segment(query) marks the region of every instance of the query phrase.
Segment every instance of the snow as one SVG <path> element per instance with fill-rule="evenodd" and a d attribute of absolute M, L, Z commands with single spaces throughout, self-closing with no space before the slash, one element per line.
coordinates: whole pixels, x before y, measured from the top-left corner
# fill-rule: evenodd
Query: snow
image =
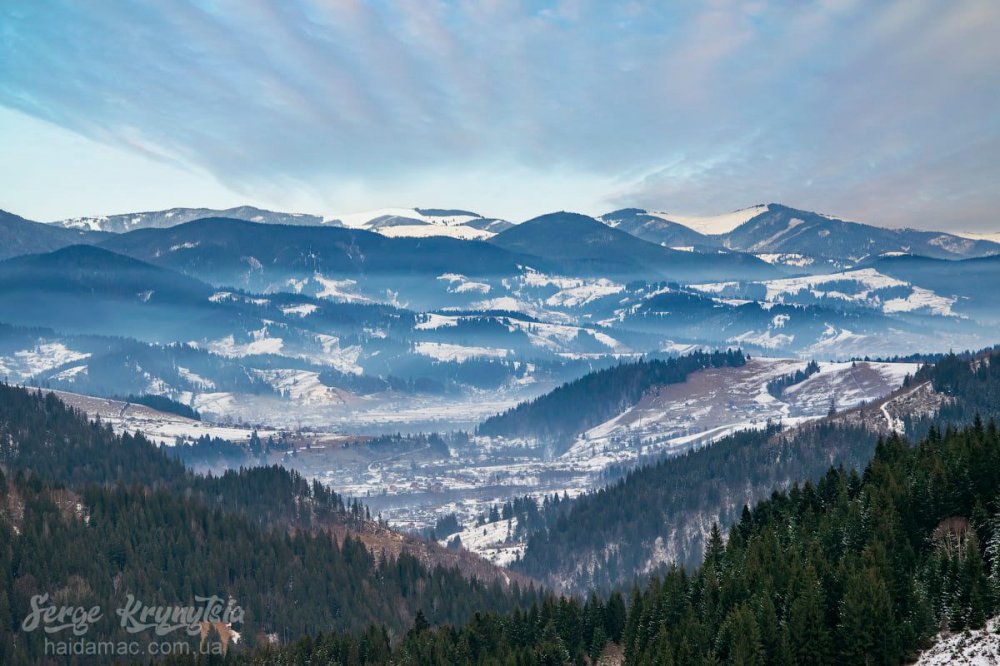
<path fill-rule="evenodd" d="M 376 230 L 380 234 L 390 237 L 403 237 L 422 238 L 438 236 L 442 236 L 464 240 L 484 240 L 496 235 L 491 232 L 467 226 L 442 226 L 431 224 L 422 224 L 420 225 L 398 225 L 383 227 Z"/>
<path fill-rule="evenodd" d="M 433 342 L 416 342 L 414 352 L 442 361 L 452 361 L 463 362 L 473 358 L 483 358 L 488 357 L 503 358 L 508 355 L 509 350 L 476 346 L 465 346 L 453 344 Z"/>
<path fill-rule="evenodd" d="M 52 391 L 63 401 L 87 413 L 90 418 L 100 417 L 103 422 L 109 423 L 117 433 L 139 431 L 159 445 L 173 446 L 178 438 L 193 440 L 205 435 L 221 438 L 238 443 L 248 441 L 254 428 L 228 426 L 190 419 L 175 414 L 158 411 L 143 405 L 129 404 L 115 400 L 61 391 Z M 202 413 L 226 414 L 231 394 L 218 393 L 200 395 L 193 406 Z M 276 430 L 261 427 L 258 432 L 262 438 L 278 434 Z"/>
<path fill-rule="evenodd" d="M 780 230 L 771 236 L 754 244 L 751 249 L 756 249 L 765 248 L 783 236 L 789 233 L 804 223 L 804 221 L 798 218 L 792 218 L 789 221 L 785 229 Z"/>
<path fill-rule="evenodd" d="M 950 665 L 967 666 L 993 666 L 1000 663 L 1000 619 L 992 618 L 985 628 L 956 634 L 946 633 L 938 634 L 934 645 L 920 655 L 914 666 L 946 666 Z"/>
<path fill-rule="evenodd" d="M 754 255 L 760 259 L 770 264 L 776 264 L 797 267 L 805 267 L 814 263 L 814 259 L 797 253 L 763 253 Z"/>
<path fill-rule="evenodd" d="M 740 282 L 720 282 L 718 283 L 707 283 L 691 285 L 691 288 L 704 293 L 716 294 L 720 294 L 729 289 L 734 289 L 740 286 Z"/>
<path fill-rule="evenodd" d="M 295 402 L 307 405 L 333 403 L 344 404 L 346 393 L 338 389 L 326 386 L 319 381 L 319 372 L 289 369 L 277 369 L 275 370 L 255 370 L 254 372 L 266 380 L 277 390 Z"/>
<path fill-rule="evenodd" d="M 87 375 L 88 371 L 88 365 L 80 365 L 68 368 L 52 376 L 52 379 L 58 381 L 73 382 L 81 375 Z"/>
<path fill-rule="evenodd" d="M 904 377 L 915 372 L 919 365 L 907 363 L 821 362 L 819 371 L 804 381 L 786 388 L 779 399 L 769 393 L 765 385 L 772 379 L 804 369 L 806 362 L 802 360 L 756 357 L 740 368 L 715 368 L 693 373 L 684 383 L 656 387 L 636 405 L 583 434 L 561 458 L 600 469 L 609 464 L 631 460 L 640 455 L 662 452 L 680 453 L 695 446 L 704 446 L 738 430 L 763 428 L 769 421 L 780 421 L 787 426 L 827 416 L 831 396 L 835 396 L 837 409 L 843 409 L 880 398 L 902 385 Z"/>
<path fill-rule="evenodd" d="M 877 308 L 887 313 L 912 312 L 922 312 L 942 316 L 956 316 L 952 309 L 957 299 L 953 297 L 940 296 L 931 291 L 883 274 L 872 268 L 868 268 L 821 275 L 812 275 L 763 281 L 759 283 L 766 288 L 765 303 L 794 303 L 796 295 L 806 292 L 817 298 L 832 298 Z M 734 282 L 694 284 L 692 289 L 711 294 L 721 294 L 729 290 L 739 290 L 741 284 Z M 881 302 L 877 291 L 897 287 L 908 287 L 912 292 L 904 298 L 898 297 Z M 858 283 L 856 293 L 845 293 L 825 286 L 829 284 L 844 281 Z"/>
<path fill-rule="evenodd" d="M 854 333 L 847 329 L 837 329 L 829 324 L 825 324 L 825 329 L 819 340 L 809 347 L 807 353 L 816 356 L 838 356 L 841 352 L 859 348 L 866 338 L 866 336 Z"/>
<path fill-rule="evenodd" d="M 955 235 L 972 240 L 982 240 L 996 243 L 1000 243 L 1000 231 L 994 231 L 990 232 L 955 232 Z"/>
<path fill-rule="evenodd" d="M 738 335 L 728 338 L 727 342 L 753 345 L 767 349 L 772 350 L 781 348 L 791 344 L 794 340 L 794 335 L 780 334 L 775 334 L 770 329 L 763 331 L 748 331 Z"/>
<path fill-rule="evenodd" d="M 317 306 L 314 304 L 307 304 L 309 303 L 293 306 L 289 306 L 280 308 L 285 315 L 297 315 L 300 317 L 305 317 L 317 310 Z"/>
<path fill-rule="evenodd" d="M 512 537 L 516 530 L 518 522 L 515 517 L 508 520 L 502 520 L 480 526 L 470 526 L 459 532 L 451 534 L 439 540 L 439 544 L 446 546 L 456 535 L 460 538 L 462 547 L 483 557 L 500 566 L 507 566 L 524 553 L 525 544 L 508 541 L 508 537 Z M 497 498 L 497 504 L 501 503 L 507 498 Z"/>
<path fill-rule="evenodd" d="M 345 227 L 368 230 L 390 237 L 421 237 L 443 236 L 465 240 L 484 240 L 496 235 L 492 232 L 475 228 L 467 225 L 470 221 L 480 219 L 478 215 L 453 215 L 437 216 L 423 214 L 412 208 L 385 208 L 357 213 L 339 214 L 326 218 L 325 223 L 339 222 Z M 395 218 L 392 225 L 382 225 L 378 222 L 383 218 Z M 413 224 L 400 224 L 401 220 L 413 220 Z"/>
<path fill-rule="evenodd" d="M 197 388 L 202 389 L 214 390 L 216 387 L 213 381 L 204 378 L 183 366 L 178 366 L 177 369 L 180 376 Z"/>
<path fill-rule="evenodd" d="M 921 311 L 940 316 L 957 316 L 951 308 L 957 302 L 957 298 L 940 296 L 929 290 L 921 287 L 913 286 L 911 294 L 906 298 L 898 298 L 885 301 L 883 305 L 883 311 L 887 313 L 898 312 L 917 312 Z"/>
<path fill-rule="evenodd" d="M 449 283 L 448 291 L 451 293 L 465 293 L 472 292 L 484 294 L 488 294 L 492 287 L 486 283 L 471 281 L 463 275 L 452 273 L 447 273 L 437 277 L 438 281 L 445 281 Z"/>
<path fill-rule="evenodd" d="M 320 343 L 323 351 L 322 355 L 310 355 L 309 359 L 322 364 L 329 365 L 338 371 L 347 374 L 362 374 L 363 370 L 358 363 L 363 349 L 358 345 L 341 348 L 339 338 L 326 334 L 317 334 L 317 339 Z"/>
<path fill-rule="evenodd" d="M 90 358 L 91 354 L 78 352 L 70 349 L 60 342 L 38 344 L 33 348 L 18 351 L 9 356 L 0 357 L 0 375 L 8 377 L 13 380 L 23 380 L 63 365 Z"/>
<path fill-rule="evenodd" d="M 206 345 L 209 351 L 223 356 L 232 357 L 266 354 L 280 354 L 285 342 L 280 338 L 269 336 L 268 327 L 264 327 L 250 333 L 251 340 L 243 344 L 237 344 L 232 334 L 218 340 L 210 342 Z"/>
<path fill-rule="evenodd" d="M 413 327 L 417 330 L 433 330 L 444 327 L 456 327 L 461 318 L 457 316 L 449 316 L 432 313 L 419 314 L 420 321 Z"/>
<path fill-rule="evenodd" d="M 577 308 L 590 303 L 595 300 L 624 291 L 624 286 L 604 278 L 593 280 L 582 279 L 567 281 L 572 283 L 568 284 L 544 301 L 546 305 L 552 307 Z"/>
<path fill-rule="evenodd" d="M 703 234 L 710 235 L 719 235 L 729 232 L 755 217 L 768 211 L 768 206 L 762 205 L 713 216 L 688 216 L 676 215 L 664 212 L 657 212 L 649 211 L 648 214 L 669 221 L 678 223 Z"/>
<path fill-rule="evenodd" d="M 331 278 L 327 278 L 316 272 L 312 278 L 323 288 L 315 295 L 319 298 L 326 298 L 331 300 L 355 303 L 361 303 L 370 302 L 370 299 L 358 293 L 358 284 L 356 280 L 350 279 L 337 280 Z"/>

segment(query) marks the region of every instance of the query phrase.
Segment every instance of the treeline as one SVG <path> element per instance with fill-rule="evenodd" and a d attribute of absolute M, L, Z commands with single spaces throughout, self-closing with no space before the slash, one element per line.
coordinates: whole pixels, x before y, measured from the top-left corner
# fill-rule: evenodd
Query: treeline
<path fill-rule="evenodd" d="M 114 397 L 113 399 L 128 403 L 143 405 L 162 412 L 171 413 L 195 420 L 201 420 L 201 414 L 191 407 L 165 396 L 144 393 L 138 395 L 134 394 L 130 394 L 124 397 Z"/>
<path fill-rule="evenodd" d="M 982 627 L 1000 608 L 1000 431 L 977 420 L 971 428 L 941 432 L 934 428 L 917 448 L 896 435 L 880 441 L 863 474 L 833 467 L 816 483 L 797 484 L 750 508 L 745 507 L 725 538 L 717 526 L 712 528 L 701 567 L 674 567 L 632 592 L 627 603 L 617 592 L 603 599 L 593 595 L 585 602 L 547 599 L 527 611 L 504 614 L 478 613 L 464 624 L 434 629 L 419 615 L 405 637 L 394 643 L 374 628 L 356 636 L 329 634 L 304 638 L 289 646 L 233 655 L 229 662 L 256 666 L 266 664 L 584 664 L 623 653 L 626 666 L 671 666 L 685 664 L 820 666 L 840 664 L 896 665 L 911 662 L 942 627 L 957 631 Z"/>
<path fill-rule="evenodd" d="M 593 588 L 608 590 L 657 571 L 666 560 L 690 566 L 700 563 L 705 547 L 704 537 L 713 521 L 726 525 L 737 519 L 742 506 L 767 497 L 775 487 L 785 487 L 795 480 L 820 479 L 832 463 L 861 468 L 874 452 L 877 436 L 861 428 L 824 424 L 798 432 L 794 437 L 784 436 L 776 423 L 763 430 L 738 432 L 706 447 L 635 470 L 612 485 L 555 506 L 545 514 L 545 528 L 530 534 L 523 558 L 513 564 L 511 568 L 568 591 L 580 592 Z"/>
<path fill-rule="evenodd" d="M 350 534 L 366 534 L 370 516 L 359 502 L 348 502 L 324 486 L 279 467 L 243 469 L 217 477 L 196 475 L 141 436 L 114 434 L 108 425 L 89 422 L 53 396 L 0 385 L 0 578 L 0 664 L 35 664 L 42 656 L 44 632 L 26 634 L 17 630 L 34 594 L 49 593 L 66 605 L 105 607 L 108 621 L 95 627 L 93 639 L 121 640 L 112 609 L 122 606 L 128 593 L 148 604 L 190 604 L 196 595 L 232 596 L 247 611 L 242 637 L 249 647 L 267 641 L 268 634 L 289 637 L 329 630 L 360 631 L 370 625 L 383 626 L 391 638 L 402 634 L 420 613 L 431 623 L 462 623 L 475 612 L 508 611 L 539 599 L 535 590 L 467 579 L 456 569 L 430 568 L 408 554 L 386 559 Z"/>
<path fill-rule="evenodd" d="M 556 511 L 544 514 L 543 528 L 530 535 L 523 558 L 512 565 L 516 570 L 567 590 L 582 591 L 595 587 L 606 590 L 655 571 L 663 560 L 692 566 L 700 562 L 709 525 L 714 522 L 726 525 L 737 519 L 741 506 L 767 497 L 774 488 L 785 488 L 795 481 L 818 480 L 831 464 L 861 469 L 873 454 L 877 436 L 863 427 L 830 421 L 780 434 L 776 425 L 764 431 L 737 433 L 706 447 L 641 468 L 601 490 L 575 498 Z M 949 424 L 970 424 L 978 413 L 987 419 L 1000 419 L 1000 350 L 985 354 L 947 355 L 932 366 L 925 366 L 906 383 L 911 386 L 926 381 L 949 398 L 937 413 L 901 417 L 913 439 L 924 437 L 935 426 L 942 430 Z"/>
<path fill-rule="evenodd" d="M 801 383 L 820 370 L 818 363 L 812 359 L 805 368 L 776 378 L 767 382 L 766 387 L 768 393 L 777 399 L 781 398 L 785 389 L 790 386 Z"/>
<path fill-rule="evenodd" d="M 934 423 L 969 423 L 977 414 L 985 419 L 1000 418 L 1000 348 L 986 352 L 977 354 L 947 355 L 933 365 L 924 365 L 906 385 L 915 385 L 929 380 L 934 390 L 954 398 L 941 406 L 937 415 L 927 415 L 911 420 L 907 429 L 922 437 Z"/>
<path fill-rule="evenodd" d="M 534 400 L 522 403 L 501 414 L 486 419 L 477 429 L 477 434 L 489 436 L 536 438 L 559 447 L 569 442 L 580 433 L 609 419 L 636 404 L 652 386 L 683 382 L 690 373 L 710 367 L 740 367 L 747 361 L 739 349 L 707 353 L 701 352 L 666 360 L 642 360 L 632 363 L 625 363 L 591 373 L 566 384 Z"/>

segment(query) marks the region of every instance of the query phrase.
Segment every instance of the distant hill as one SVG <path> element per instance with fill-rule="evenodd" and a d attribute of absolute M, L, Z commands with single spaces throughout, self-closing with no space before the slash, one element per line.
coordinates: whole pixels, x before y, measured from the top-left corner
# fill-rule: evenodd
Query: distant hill
<path fill-rule="evenodd" d="M 424 208 L 386 208 L 366 212 L 335 216 L 326 220 L 325 224 L 372 231 L 391 237 L 418 237 L 441 236 L 470 240 L 484 240 L 513 226 L 509 221 L 493 218 L 486 218 L 475 212 L 458 209 Z"/>
<path fill-rule="evenodd" d="M 709 353 L 698 352 L 674 359 L 645 361 L 623 364 L 588 374 L 532 401 L 522 403 L 503 413 L 485 420 L 476 431 L 482 435 L 534 439 L 560 450 L 578 434 L 608 419 L 634 404 L 653 386 L 683 382 L 689 373 L 701 369 L 726 365 L 741 365 L 746 361 L 740 351 Z"/>
<path fill-rule="evenodd" d="M 653 215 L 642 209 L 634 208 L 627 208 L 603 215 L 598 219 L 609 226 L 626 232 L 644 240 L 668 247 L 699 247 L 722 246 L 719 241 L 696 231 L 680 223 L 669 221 L 658 215 Z"/>
<path fill-rule="evenodd" d="M 975 258 L 958 261 L 907 255 L 878 258 L 869 264 L 882 274 L 910 282 L 914 285 L 941 294 L 957 297 L 954 308 L 956 312 L 986 322 L 1000 322 L 1000 255 Z"/>
<path fill-rule="evenodd" d="M 490 243 L 513 252 L 536 255 L 563 265 L 568 272 L 586 272 L 626 276 L 656 276 L 681 280 L 693 280 L 713 275 L 717 279 L 750 278 L 756 275 L 776 276 L 777 270 L 756 258 L 735 253 L 700 253 L 677 251 L 640 239 L 624 231 L 613 228 L 590 217 L 574 213 L 562 212 L 544 215 L 522 223 L 492 238 Z"/>
<path fill-rule="evenodd" d="M 194 220 L 209 217 L 224 217 L 260 223 L 296 225 L 318 225 L 323 223 L 323 218 L 315 215 L 288 213 L 271 211 L 249 206 L 241 206 L 227 209 L 189 208 L 175 208 L 159 211 L 151 211 L 100 216 L 79 217 L 62 220 L 54 224 L 65 228 L 94 230 L 121 233 L 138 229 L 153 228 L 166 228 Z"/>
<path fill-rule="evenodd" d="M 527 259 L 487 243 L 440 237 L 414 238 L 391 238 L 365 230 L 333 227 L 265 225 L 225 218 L 205 218 L 166 229 L 142 229 L 112 238 L 101 244 L 105 248 L 193 275 L 214 283 L 263 286 L 295 276 L 317 273 L 358 276 L 384 274 L 400 276 L 457 273 L 468 275 L 511 274 Z"/>
<path fill-rule="evenodd" d="M 719 245 L 731 250 L 762 255 L 794 255 L 831 260 L 835 265 L 843 267 L 887 254 L 901 253 L 948 259 L 958 259 L 1000 254 L 1000 243 L 941 232 L 910 229 L 890 229 L 839 219 L 835 217 L 772 203 L 714 217 L 687 217 L 636 209 L 624 209 L 600 217 L 605 224 L 624 230 L 646 240 L 667 245 Z"/>
<path fill-rule="evenodd" d="M 98 242 L 109 235 L 103 233 L 74 229 L 67 229 L 52 225 L 31 221 L 14 214 L 0 210 L 0 260 L 26 254 L 49 252 L 73 244 Z"/>
<path fill-rule="evenodd" d="M 224 307 L 208 300 L 213 291 L 210 286 L 193 278 L 93 246 L 73 245 L 50 253 L 22 256 L 0 263 L 0 308 L 7 323 L 29 326 L 42 326 L 79 332 L 134 336 L 143 339 L 170 339 L 184 330 L 193 333 L 200 328 L 200 321 Z"/>

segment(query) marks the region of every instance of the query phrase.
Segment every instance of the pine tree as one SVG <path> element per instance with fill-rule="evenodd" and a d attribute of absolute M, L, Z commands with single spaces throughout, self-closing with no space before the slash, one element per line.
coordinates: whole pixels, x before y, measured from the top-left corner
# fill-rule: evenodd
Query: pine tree
<path fill-rule="evenodd" d="M 822 591 L 814 569 L 810 563 L 806 568 L 800 592 L 791 605 L 788 624 L 790 641 L 793 654 L 798 664 L 813 664 L 820 666 L 833 663 L 831 637 L 826 625 L 825 606 Z"/>
<path fill-rule="evenodd" d="M 846 589 L 840 610 L 840 622 L 837 633 L 842 663 L 873 665 L 887 665 L 897 663 L 899 656 L 896 648 L 893 628 L 895 625 L 891 601 L 884 581 L 874 569 L 867 568 L 850 577 L 846 583 Z"/>

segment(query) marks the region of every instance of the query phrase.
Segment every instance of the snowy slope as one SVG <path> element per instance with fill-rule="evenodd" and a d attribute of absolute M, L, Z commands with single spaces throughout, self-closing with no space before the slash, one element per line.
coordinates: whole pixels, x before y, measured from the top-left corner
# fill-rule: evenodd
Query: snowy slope
<path fill-rule="evenodd" d="M 872 268 L 866 268 L 823 275 L 811 275 L 762 281 L 753 284 L 765 288 L 762 297 L 752 298 L 754 290 L 735 282 L 723 282 L 692 285 L 692 288 L 703 293 L 732 298 L 746 298 L 767 303 L 807 303 L 815 299 L 829 299 L 848 302 L 889 313 L 906 313 L 911 312 L 950 317 L 958 316 L 952 310 L 958 298 L 940 295 L 902 280 L 885 275 Z"/>
<path fill-rule="evenodd" d="M 681 451 L 713 442 L 738 430 L 761 428 L 769 421 L 795 424 L 826 416 L 831 406 L 831 396 L 836 409 L 841 410 L 881 398 L 902 385 L 905 375 L 915 373 L 919 365 L 904 363 L 820 363 L 820 371 L 799 384 L 787 387 L 779 399 L 767 391 L 767 381 L 804 369 L 806 361 L 756 357 L 740 368 L 715 368 L 693 373 L 685 382 L 661 387 L 621 414 L 587 431 L 563 457 L 569 459 L 599 461 L 603 459 L 627 459 L 635 455 L 666 451 Z"/>
<path fill-rule="evenodd" d="M 759 205 L 713 216 L 690 216 L 678 215 L 665 212 L 659 212 L 649 211 L 648 214 L 672 222 L 678 223 L 705 235 L 721 235 L 729 232 L 755 217 L 768 211 L 768 205 Z"/>
<path fill-rule="evenodd" d="M 986 628 L 957 634 L 938 635 L 936 644 L 921 654 L 914 666 L 991 666 L 1000 663 L 1000 636 L 997 632 L 1000 628 L 1000 619 L 994 618 L 988 622 Z"/>
<path fill-rule="evenodd" d="M 146 228 L 166 228 L 199 219 L 214 217 L 223 217 L 270 224 L 305 225 L 318 225 L 323 220 L 317 216 L 307 214 L 287 213 L 265 210 L 250 206 L 241 206 L 227 209 L 189 208 L 175 208 L 159 211 L 150 211 L 110 215 L 76 217 L 59 221 L 54 224 L 65 228 L 120 233 Z"/>
<path fill-rule="evenodd" d="M 501 229 L 491 230 L 491 226 L 503 226 L 502 221 L 497 221 L 500 225 L 492 225 L 489 220 L 477 214 L 466 211 L 431 211 L 412 208 L 384 208 L 364 212 L 334 215 L 325 219 L 323 223 L 351 228 L 363 229 L 391 237 L 419 237 L 444 236 L 467 240 L 484 240 L 492 237 Z"/>
<path fill-rule="evenodd" d="M 524 553 L 525 546 L 524 542 L 516 542 L 511 538 L 517 528 L 517 519 L 513 518 L 509 520 L 502 520 L 480 526 L 470 526 L 459 532 L 451 534 L 439 540 L 440 545 L 446 546 L 457 536 L 461 541 L 462 547 L 483 557 L 500 566 L 507 566 Z"/>
<path fill-rule="evenodd" d="M 955 232 L 955 235 L 964 238 L 974 240 L 983 240 L 996 243 L 1000 243 L 1000 231 L 995 231 L 993 232 Z"/>
<path fill-rule="evenodd" d="M 118 433 L 133 433 L 138 431 L 155 443 L 164 446 L 173 446 L 179 438 L 190 441 L 203 436 L 216 437 L 238 443 L 248 442 L 255 428 L 230 426 L 195 420 L 174 414 L 156 410 L 146 406 L 109 399 L 60 391 L 53 391 L 64 403 L 85 412 L 90 419 L 100 418 L 102 422 L 107 423 Z M 275 436 L 279 434 L 277 430 L 265 428 L 256 428 L 260 437 Z"/>

